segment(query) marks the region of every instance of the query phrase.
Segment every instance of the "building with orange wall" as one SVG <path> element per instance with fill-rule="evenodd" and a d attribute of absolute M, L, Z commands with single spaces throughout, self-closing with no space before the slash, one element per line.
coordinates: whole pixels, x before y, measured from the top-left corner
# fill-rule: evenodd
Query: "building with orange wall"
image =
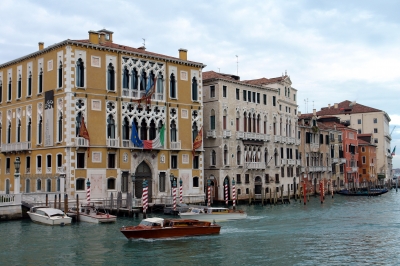
<path fill-rule="evenodd" d="M 358 163 L 359 171 L 359 179 L 360 183 L 364 183 L 364 187 L 366 185 L 365 182 L 374 182 L 377 180 L 376 161 L 376 150 L 377 146 L 373 142 L 372 134 L 358 134 L 358 141 L 359 165 Z"/>

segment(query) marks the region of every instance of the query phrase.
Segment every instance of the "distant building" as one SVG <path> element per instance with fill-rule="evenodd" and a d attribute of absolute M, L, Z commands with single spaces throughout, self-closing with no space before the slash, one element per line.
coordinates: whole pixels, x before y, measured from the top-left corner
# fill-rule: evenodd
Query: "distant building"
<path fill-rule="evenodd" d="M 363 183 L 368 182 L 373 182 L 377 181 L 376 166 L 376 146 L 373 142 L 372 134 L 358 134 L 358 149 L 359 159 L 358 163 L 359 173 L 359 181 Z"/>
<path fill-rule="evenodd" d="M 377 175 L 379 179 L 391 179 L 392 171 L 391 140 L 389 129 L 389 123 L 391 120 L 388 114 L 382 110 L 362 105 L 358 103 L 346 100 L 342 102 L 333 104 L 333 106 L 329 105 L 323 108 L 319 111 L 317 111 L 317 116 L 321 117 L 324 116 L 337 116 L 343 121 L 347 121 L 350 127 L 355 129 L 358 134 L 372 134 L 373 142 L 377 147 L 376 152 L 377 159 L 376 163 Z"/>
<path fill-rule="evenodd" d="M 255 80 L 241 81 L 238 76 L 207 71 L 203 73 L 204 134 L 204 171 L 206 179 L 210 180 L 212 187 L 213 200 L 223 201 L 225 197 L 224 188 L 225 181 L 228 185 L 229 200 L 231 197 L 231 191 L 232 179 L 236 181 L 237 199 L 242 200 L 251 198 L 260 199 L 264 196 L 281 197 L 282 192 L 286 197 L 288 193 L 293 194 L 298 181 L 300 162 L 298 155 L 298 147 L 300 140 L 296 138 L 297 134 L 297 109 L 296 96 L 297 90 L 293 88 L 289 76 L 285 75 L 271 79 L 264 78 Z"/>
<path fill-rule="evenodd" d="M 86 198 L 87 182 L 91 181 L 91 199 L 100 199 L 109 197 L 111 193 L 122 191 L 124 197 L 131 191 L 136 198 L 141 198 L 143 180 L 148 181 L 150 203 L 171 201 L 171 186 L 183 181 L 185 203 L 204 201 L 203 156 L 201 147 L 192 158 L 192 141 L 202 126 L 202 70 L 204 64 L 187 60 L 187 50 L 179 49 L 179 58 L 146 51 L 146 47 L 134 48 L 114 43 L 113 32 L 104 29 L 99 31 L 89 31 L 88 39 L 63 41 L 45 48 L 43 43 L 39 43 L 40 50 L 0 65 L 0 120 L 1 126 L 0 193 L 10 193 L 17 190 L 9 184 L 13 183 L 14 163 L 16 157 L 21 157 L 21 192 L 34 196 L 47 193 L 65 193 L 74 198 L 78 194 L 81 200 Z M 146 142 L 144 146 L 132 143 L 132 137 Z"/>

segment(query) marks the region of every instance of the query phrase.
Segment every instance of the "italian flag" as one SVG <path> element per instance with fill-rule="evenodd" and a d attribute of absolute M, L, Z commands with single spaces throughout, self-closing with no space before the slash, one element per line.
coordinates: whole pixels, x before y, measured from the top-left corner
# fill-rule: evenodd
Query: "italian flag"
<path fill-rule="evenodd" d="M 143 148 L 146 149 L 155 149 L 164 147 L 164 137 L 165 125 L 163 125 L 163 126 L 160 130 L 155 139 L 151 140 L 143 140 Z"/>

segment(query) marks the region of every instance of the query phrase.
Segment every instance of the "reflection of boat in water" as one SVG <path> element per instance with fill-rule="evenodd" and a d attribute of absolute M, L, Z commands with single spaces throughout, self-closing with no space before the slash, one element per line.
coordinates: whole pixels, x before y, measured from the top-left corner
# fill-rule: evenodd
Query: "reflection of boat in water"
<path fill-rule="evenodd" d="M 141 223 L 137 226 L 131 226 L 123 227 L 119 230 L 129 239 L 134 238 L 167 238 L 176 237 L 195 236 L 204 235 L 219 234 L 220 230 L 220 226 L 216 224 L 205 221 L 201 221 L 190 219 L 174 219 L 152 218 L 148 218 L 141 221 Z"/>
<path fill-rule="evenodd" d="M 346 189 L 343 189 L 337 192 L 339 194 L 347 196 L 378 196 L 388 192 L 388 189 L 385 188 L 381 189 L 373 188 L 375 189 L 371 189 L 367 190 L 368 189 L 358 190 L 354 191 Z"/>
<path fill-rule="evenodd" d="M 27 213 L 31 219 L 32 221 L 45 224 L 52 225 L 62 225 L 71 224 L 71 222 L 72 218 L 68 216 L 62 211 L 58 209 L 50 208 L 40 206 L 42 207 L 31 207 L 29 211 Z"/>
<path fill-rule="evenodd" d="M 79 211 L 79 220 L 84 222 L 99 223 L 108 223 L 115 222 L 117 217 L 116 216 L 101 212 L 92 204 L 93 205 L 84 205 L 80 206 Z M 72 208 L 69 212 L 76 213 L 76 208 Z"/>
<path fill-rule="evenodd" d="M 219 207 L 206 207 L 202 208 L 196 207 L 192 207 L 186 212 L 182 212 L 178 214 L 182 218 L 191 218 L 200 220 L 211 221 L 224 221 L 229 220 L 244 219 L 247 217 L 247 213 L 243 211 L 239 210 L 232 210 L 227 208 Z"/>

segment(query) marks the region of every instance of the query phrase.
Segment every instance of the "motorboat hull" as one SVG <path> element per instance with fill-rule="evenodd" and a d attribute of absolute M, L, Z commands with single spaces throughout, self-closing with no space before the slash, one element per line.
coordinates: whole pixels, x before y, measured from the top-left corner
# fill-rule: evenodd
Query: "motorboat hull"
<path fill-rule="evenodd" d="M 386 189 L 372 189 L 368 191 L 367 190 L 357 191 L 350 191 L 346 189 L 344 189 L 337 192 L 338 194 L 348 196 L 378 196 L 386 193 L 389 191 Z"/>
<path fill-rule="evenodd" d="M 70 217 L 57 217 L 51 218 L 47 217 L 34 213 L 32 213 L 28 211 L 27 213 L 33 222 L 35 222 L 50 225 L 64 225 L 71 224 L 72 218 Z"/>
<path fill-rule="evenodd" d="M 83 222 L 98 223 L 111 223 L 116 222 L 116 216 L 104 214 L 91 214 L 87 215 L 87 214 L 80 213 L 79 216 L 79 220 Z"/>
<path fill-rule="evenodd" d="M 199 221 L 199 224 L 194 226 L 189 225 L 179 226 L 166 227 L 156 228 L 149 227 L 133 226 L 123 227 L 119 230 L 129 239 L 141 239 L 139 238 L 148 239 L 166 238 L 185 237 L 192 236 L 211 235 L 220 233 L 220 226 L 216 224 L 212 224 L 205 222 Z"/>

